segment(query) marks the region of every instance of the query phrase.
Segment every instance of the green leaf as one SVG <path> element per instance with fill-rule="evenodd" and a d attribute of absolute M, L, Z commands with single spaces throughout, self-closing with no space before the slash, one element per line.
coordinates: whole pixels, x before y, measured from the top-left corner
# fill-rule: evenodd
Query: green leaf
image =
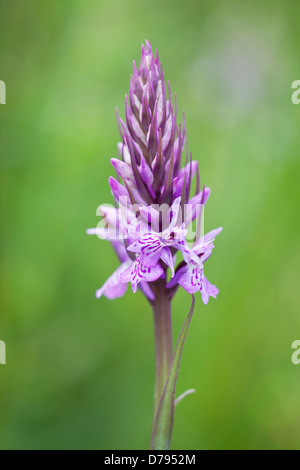
<path fill-rule="evenodd" d="M 172 433 L 174 418 L 174 399 L 177 380 L 182 354 L 183 348 L 188 330 L 193 314 L 195 302 L 194 296 L 192 296 L 192 303 L 187 317 L 184 323 L 177 342 L 170 367 L 167 379 L 160 399 L 154 423 L 151 446 L 151 449 L 160 450 L 168 450 L 170 447 Z"/>

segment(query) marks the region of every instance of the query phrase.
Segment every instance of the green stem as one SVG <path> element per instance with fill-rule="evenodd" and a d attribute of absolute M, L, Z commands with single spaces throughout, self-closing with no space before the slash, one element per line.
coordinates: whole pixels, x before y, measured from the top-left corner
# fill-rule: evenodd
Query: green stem
<path fill-rule="evenodd" d="M 168 375 L 161 398 L 160 399 L 154 422 L 151 443 L 151 449 L 156 450 L 169 450 L 171 442 L 174 419 L 174 399 L 177 380 L 183 349 L 186 337 L 193 314 L 195 302 L 194 296 L 192 296 L 192 303 L 187 317 L 184 323 L 177 342 L 172 359 Z"/>
<path fill-rule="evenodd" d="M 154 416 L 155 416 L 168 374 L 172 358 L 172 333 L 171 310 L 171 300 L 167 294 L 165 280 L 160 279 L 155 284 L 155 291 L 156 297 L 153 304 L 154 320 L 155 345 L 156 363 L 156 378 L 154 404 Z"/>

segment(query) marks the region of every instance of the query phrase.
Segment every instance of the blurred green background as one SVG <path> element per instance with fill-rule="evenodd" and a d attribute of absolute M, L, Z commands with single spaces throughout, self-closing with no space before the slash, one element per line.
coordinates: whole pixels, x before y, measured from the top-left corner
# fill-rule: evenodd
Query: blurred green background
<path fill-rule="evenodd" d="M 135 297 L 129 288 L 125 297 L 112 301 L 95 299 L 94 293 L 118 265 L 110 245 L 84 233 L 98 222 L 95 212 L 98 204 L 112 202 L 107 180 L 113 173 L 109 158 L 115 156 L 119 139 L 115 117 L 115 105 L 123 110 L 133 59 L 139 62 L 141 44 L 146 37 L 159 52 L 166 76 L 178 97 L 178 107 L 185 110 L 189 144 L 200 165 L 202 181 L 213 189 L 205 214 L 206 231 L 221 225 L 225 227 L 206 269 L 207 277 L 220 288 L 220 296 L 204 307 L 199 296 L 185 348 L 176 394 L 194 386 L 198 392 L 186 398 L 177 408 L 172 449 L 292 449 L 300 447 L 300 367 L 291 363 L 291 343 L 300 338 L 299 283 L 299 150 L 300 106 L 291 104 L 291 83 L 300 78 L 300 6 L 298 1 L 201 1 L 89 0 L 1 1 L 0 6 L 0 79 L 7 83 L 7 104 L 0 107 L 1 200 L 1 300 L 0 339 L 7 343 L 7 365 L 0 365 L 0 445 L 2 449 L 148 449 L 151 429 L 154 376 L 154 348 L 151 310 L 140 292 Z M 180 290 L 173 302 L 174 336 L 178 335 L 190 304 L 189 294 Z"/>

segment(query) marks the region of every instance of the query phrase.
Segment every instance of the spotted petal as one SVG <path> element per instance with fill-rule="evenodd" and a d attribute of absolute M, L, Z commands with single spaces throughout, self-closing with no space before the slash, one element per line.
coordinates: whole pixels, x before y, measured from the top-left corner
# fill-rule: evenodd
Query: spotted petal
<path fill-rule="evenodd" d="M 136 293 L 137 289 L 137 285 L 142 281 L 151 282 L 157 280 L 164 272 L 162 268 L 158 265 L 152 267 L 143 265 L 141 261 L 139 254 L 135 261 L 121 274 L 120 278 L 121 282 L 131 282 L 133 292 Z"/>
<path fill-rule="evenodd" d="M 209 300 L 209 296 L 216 298 L 219 292 L 218 288 L 209 282 L 203 273 L 203 269 L 191 263 L 188 268 L 179 279 L 178 282 L 185 290 L 191 294 L 193 294 L 200 291 L 203 302 L 206 306 Z"/>
<path fill-rule="evenodd" d="M 145 233 L 141 238 L 137 240 L 128 247 L 128 251 L 130 251 L 141 254 L 143 264 L 146 266 L 155 266 L 160 258 L 161 252 L 163 245 L 158 234 L 150 233 Z"/>

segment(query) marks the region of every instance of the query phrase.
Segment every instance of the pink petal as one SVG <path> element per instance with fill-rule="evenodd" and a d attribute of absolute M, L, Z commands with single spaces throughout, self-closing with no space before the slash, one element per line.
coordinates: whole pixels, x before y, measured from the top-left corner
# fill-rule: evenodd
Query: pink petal
<path fill-rule="evenodd" d="M 191 281 L 192 275 L 191 269 L 190 268 L 179 278 L 178 283 L 178 284 L 182 286 L 188 293 L 192 294 L 196 293 L 199 289 L 197 285 L 193 285 Z"/>
<path fill-rule="evenodd" d="M 170 268 L 171 272 L 171 276 L 173 279 L 174 275 L 174 263 L 173 256 L 172 256 L 170 248 L 166 247 L 165 247 L 161 250 L 160 257 L 165 264 Z"/>
<path fill-rule="evenodd" d="M 181 208 L 181 197 L 177 197 L 171 207 L 172 215 L 171 223 L 170 224 L 170 228 L 174 227 L 176 225 L 178 218 L 179 212 Z M 182 218 L 181 216 L 181 220 L 182 222 Z"/>
<path fill-rule="evenodd" d="M 174 247 L 181 251 L 182 254 L 185 262 L 188 263 L 189 263 L 192 261 L 196 263 L 197 264 L 201 264 L 201 262 L 199 258 L 194 252 L 192 249 L 190 249 L 185 241 L 180 241 L 174 245 Z"/>
<path fill-rule="evenodd" d="M 206 243 L 213 240 L 222 232 L 223 228 L 224 227 L 219 227 L 219 228 L 212 230 L 205 235 L 200 239 L 199 238 L 199 242 Z"/>
<path fill-rule="evenodd" d="M 162 268 L 158 265 L 152 267 L 146 266 L 141 263 L 140 257 L 137 257 L 134 263 L 133 263 L 121 274 L 120 278 L 121 282 L 131 282 L 132 288 L 135 294 L 137 290 L 137 285 L 142 281 L 151 282 L 158 279 L 164 272 Z"/>
<path fill-rule="evenodd" d="M 164 272 L 161 266 L 157 265 L 156 266 L 147 268 L 147 272 L 143 274 L 143 277 L 145 281 L 150 282 L 157 280 Z"/>
<path fill-rule="evenodd" d="M 115 169 L 118 175 L 122 178 L 128 179 L 129 180 L 133 180 L 134 178 L 132 168 L 130 165 L 116 158 L 112 158 L 111 161 L 111 163 Z"/>
<path fill-rule="evenodd" d="M 97 209 L 96 214 L 97 216 L 101 216 L 105 218 L 100 221 L 105 225 L 110 225 L 114 227 L 118 224 L 117 223 L 119 215 L 119 210 L 112 206 L 102 205 L 100 205 Z"/>
<path fill-rule="evenodd" d="M 208 294 L 208 295 L 213 297 L 216 298 L 219 293 L 219 289 L 209 281 L 208 280 L 203 274 L 203 278 L 205 290 Z"/>
<path fill-rule="evenodd" d="M 127 267 L 130 262 L 131 265 L 131 260 L 124 263 L 110 276 L 102 287 L 96 291 L 96 297 L 99 298 L 103 295 L 110 299 L 112 299 L 123 296 L 127 288 L 127 284 L 123 284 L 120 278 L 122 273 Z"/>
<path fill-rule="evenodd" d="M 207 305 L 209 300 L 209 296 L 207 292 L 204 290 L 199 291 L 201 292 L 201 294 L 202 300 L 205 305 Z"/>
<path fill-rule="evenodd" d="M 109 180 L 109 184 L 111 188 L 114 198 L 118 201 L 120 198 L 121 197 L 127 198 L 129 203 L 130 200 L 126 188 L 122 185 L 116 180 L 112 177 L 110 177 Z"/>
<path fill-rule="evenodd" d="M 146 162 L 143 156 L 141 156 L 141 163 L 139 168 L 141 176 L 146 185 L 152 185 L 153 179 L 153 173 L 151 169 L 147 163 Z"/>

